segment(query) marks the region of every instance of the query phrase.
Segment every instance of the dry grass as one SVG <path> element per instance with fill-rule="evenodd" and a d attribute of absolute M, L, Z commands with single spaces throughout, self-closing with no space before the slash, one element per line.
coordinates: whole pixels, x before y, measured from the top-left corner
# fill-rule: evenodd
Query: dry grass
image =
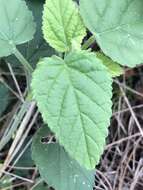
<path fill-rule="evenodd" d="M 110 190 L 142 190 L 143 188 L 143 128 L 143 104 L 142 106 L 143 100 L 143 94 L 140 92 L 127 86 L 125 77 L 122 84 L 118 81 L 115 81 L 120 91 L 117 99 L 115 103 L 117 108 L 113 113 L 111 124 L 109 131 L 109 136 L 107 140 L 108 144 L 105 149 L 105 152 L 98 167 L 96 174 L 96 185 L 95 189 Z"/>

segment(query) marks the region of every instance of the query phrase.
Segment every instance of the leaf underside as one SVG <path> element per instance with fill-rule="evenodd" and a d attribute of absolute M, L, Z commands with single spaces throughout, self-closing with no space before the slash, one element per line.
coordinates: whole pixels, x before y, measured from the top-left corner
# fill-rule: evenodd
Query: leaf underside
<path fill-rule="evenodd" d="M 11 55 L 14 52 L 15 48 L 16 45 L 24 43 L 32 39 L 35 32 L 35 24 L 33 21 L 33 17 L 31 11 L 29 11 L 25 2 L 26 1 L 20 0 L 7 0 L 9 1 L 0 0 L 0 11 L 1 15 L 0 22 L 0 57 Z"/>
<path fill-rule="evenodd" d="M 71 159 L 63 147 L 62 147 L 58 144 L 42 144 L 41 142 L 41 138 L 44 137 L 48 136 L 49 132 L 48 128 L 44 127 L 39 130 L 36 135 L 33 142 L 32 151 L 32 156 L 35 161 L 35 162 L 38 167 L 41 176 L 44 181 L 47 182 L 48 186 L 52 186 L 53 187 L 57 190 L 80 190 L 78 189 L 87 190 L 92 190 L 94 185 L 94 171 L 89 171 L 85 169 L 80 167 L 80 166 L 75 160 Z"/>
<path fill-rule="evenodd" d="M 46 58 L 40 61 L 33 75 L 32 86 L 34 98 L 37 102 L 39 110 L 42 114 L 44 120 L 49 126 L 59 140 L 60 144 L 62 144 L 71 156 L 88 169 L 93 169 L 98 162 L 103 151 L 105 143 L 105 139 L 108 133 L 108 126 L 110 122 L 111 111 L 112 83 L 111 77 L 101 61 L 97 59 L 95 54 L 90 53 L 83 51 L 78 52 L 72 52 L 66 56 L 64 60 L 58 57 Z"/>
<path fill-rule="evenodd" d="M 113 0 L 92 0 L 89 4 L 89 0 L 80 0 L 80 11 L 83 18 L 84 22 L 88 28 L 95 36 L 97 41 L 101 48 L 103 52 L 114 60 L 122 65 L 127 65 L 125 66 L 133 67 L 138 64 L 140 64 L 143 60 L 143 8 L 142 10 L 143 4 L 143 0 L 121 0 L 117 1 Z"/>
<path fill-rule="evenodd" d="M 46 0 L 45 7 L 44 5 L 43 20 L 43 31 L 44 37 L 49 44 L 58 51 L 61 52 L 65 52 L 70 50 L 72 45 L 72 40 L 76 41 L 79 45 L 81 43 L 83 38 L 85 35 L 86 31 L 79 13 L 76 3 L 71 0 Z"/>

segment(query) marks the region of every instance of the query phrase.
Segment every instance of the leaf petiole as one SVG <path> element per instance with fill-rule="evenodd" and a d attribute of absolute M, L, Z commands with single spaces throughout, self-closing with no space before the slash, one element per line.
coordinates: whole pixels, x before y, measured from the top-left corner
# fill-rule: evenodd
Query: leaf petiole
<path fill-rule="evenodd" d="M 27 71 L 30 73 L 32 73 L 34 71 L 32 67 L 29 62 L 28 62 L 17 48 L 15 48 L 14 54 L 16 57 L 24 67 L 26 70 Z"/>

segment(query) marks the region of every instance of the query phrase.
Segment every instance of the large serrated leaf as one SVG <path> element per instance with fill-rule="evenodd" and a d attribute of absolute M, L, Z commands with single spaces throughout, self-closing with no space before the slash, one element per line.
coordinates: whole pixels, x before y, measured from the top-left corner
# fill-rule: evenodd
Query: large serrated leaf
<path fill-rule="evenodd" d="M 48 123 L 53 132 L 55 132 L 60 142 L 66 149 L 74 159 L 75 159 L 82 165 L 91 170 L 99 161 L 100 157 L 103 152 L 106 137 L 108 133 L 108 126 L 110 122 L 111 110 L 112 84 L 112 80 L 106 69 L 100 60 L 96 58 L 96 55 L 85 51 L 80 52 L 72 52 L 66 56 L 64 60 L 58 57 L 46 58 L 40 61 L 33 75 L 32 86 L 34 99 L 37 101 L 40 112 L 41 112 L 45 122 Z"/>
<path fill-rule="evenodd" d="M 44 137 L 48 136 L 49 132 L 48 128 L 46 127 L 39 130 L 34 139 L 32 149 L 32 156 L 35 161 L 36 165 L 37 165 L 42 178 L 48 185 L 53 187 L 57 190 L 81 190 L 79 189 L 86 190 L 92 190 L 94 185 L 94 171 L 89 171 L 81 167 L 75 160 L 71 159 L 63 147 L 56 143 L 57 144 L 42 144 L 41 141 L 42 137 Z"/>
<path fill-rule="evenodd" d="M 44 7 L 43 20 L 43 29 L 44 37 L 49 44 L 58 51 L 61 52 L 65 52 L 70 50 L 71 48 L 72 42 L 73 40 L 77 42 L 79 44 L 81 43 L 83 38 L 85 35 L 85 28 L 84 26 L 77 7 L 76 3 L 71 0 L 46 0 L 46 3 Z"/>
<path fill-rule="evenodd" d="M 123 75 L 123 69 L 118 63 L 113 61 L 113 60 L 106 56 L 102 53 L 101 52 L 97 52 L 96 54 L 98 58 L 102 60 L 102 62 L 107 68 L 109 72 L 112 76 L 113 77 L 117 77 L 121 75 L 122 73 Z"/>
<path fill-rule="evenodd" d="M 16 45 L 24 43 L 32 39 L 35 32 L 35 23 L 33 22 L 33 18 L 32 14 L 28 9 L 26 4 L 25 1 L 21 0 L 7 0 L 9 1 L 0 0 L 0 11 L 1 15 L 0 22 L 0 57 L 11 55 L 15 51 L 15 47 Z"/>
<path fill-rule="evenodd" d="M 91 30 L 93 34 L 95 34 L 96 39 L 104 53 L 109 56 L 115 61 L 121 64 L 126 66 L 133 67 L 138 64 L 140 64 L 143 60 L 143 7 L 143 0 L 118 0 L 120 1 L 112 0 L 92 0 L 89 4 L 89 0 L 80 0 L 80 7 L 82 16 L 87 27 Z"/>

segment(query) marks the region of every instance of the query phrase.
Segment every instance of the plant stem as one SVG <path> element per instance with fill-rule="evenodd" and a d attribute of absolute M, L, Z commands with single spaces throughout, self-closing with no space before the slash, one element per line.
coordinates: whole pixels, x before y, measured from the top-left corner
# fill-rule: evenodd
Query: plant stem
<path fill-rule="evenodd" d="M 16 57 L 24 67 L 26 70 L 27 71 L 30 73 L 33 72 L 33 69 L 30 64 L 24 57 L 17 48 L 16 48 L 14 52 L 14 54 Z"/>
<path fill-rule="evenodd" d="M 24 67 L 26 75 L 27 85 L 28 89 L 30 90 L 31 75 L 34 70 L 33 69 L 31 65 L 30 64 L 20 52 L 15 46 L 14 56 L 15 54 L 16 57 Z"/>
<path fill-rule="evenodd" d="M 83 50 L 85 50 L 89 48 L 95 41 L 95 36 L 93 35 L 83 44 L 82 49 Z"/>

